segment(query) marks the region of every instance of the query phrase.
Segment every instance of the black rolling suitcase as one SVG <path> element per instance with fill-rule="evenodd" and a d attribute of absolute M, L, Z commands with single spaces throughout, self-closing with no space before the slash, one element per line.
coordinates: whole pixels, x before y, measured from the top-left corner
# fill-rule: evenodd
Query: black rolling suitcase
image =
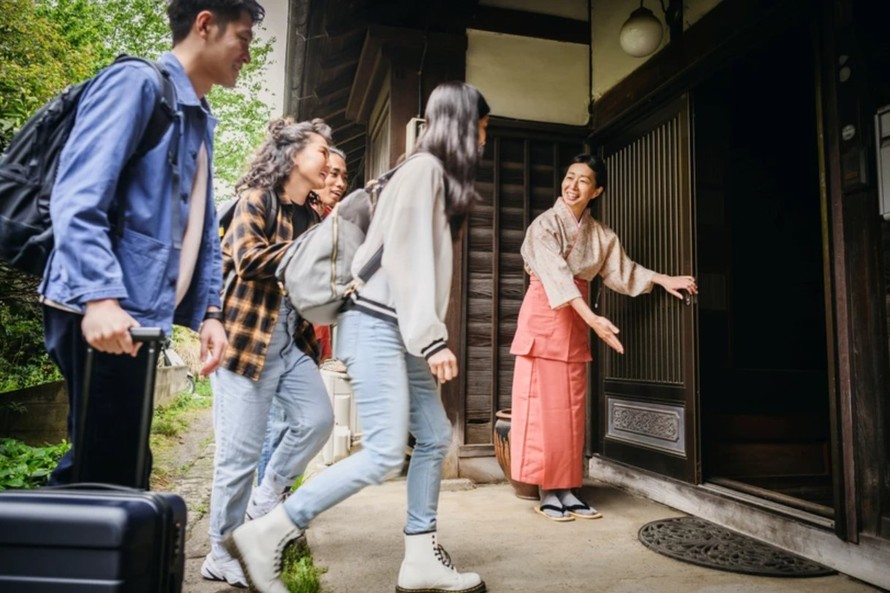
<path fill-rule="evenodd" d="M 184 545 L 186 521 L 186 507 L 182 498 L 173 493 L 155 493 L 137 489 L 102 484 L 78 484 L 64 487 L 49 487 L 37 490 L 0 492 L 0 593 L 180 593 L 184 572 Z M 134 328 L 133 339 L 147 342 L 149 369 L 141 431 L 143 447 L 135 471 L 137 476 L 144 476 L 156 370 L 163 330 L 154 328 Z M 82 416 L 77 421 L 82 428 L 85 422 Z M 74 463 L 78 468 L 78 456 L 75 450 Z M 89 357 L 87 369 L 93 363 Z"/>

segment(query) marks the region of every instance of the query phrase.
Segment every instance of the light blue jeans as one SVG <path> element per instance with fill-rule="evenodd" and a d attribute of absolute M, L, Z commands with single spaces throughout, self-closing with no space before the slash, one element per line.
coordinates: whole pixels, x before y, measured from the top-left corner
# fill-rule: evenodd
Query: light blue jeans
<path fill-rule="evenodd" d="M 283 408 L 273 401 L 270 411 L 265 435 L 260 458 L 257 468 L 257 474 L 256 485 L 261 484 L 264 474 L 272 455 L 281 443 L 288 430 L 288 425 Z"/>
<path fill-rule="evenodd" d="M 304 483 L 283 504 L 295 525 L 305 529 L 314 517 L 371 484 L 379 484 L 403 466 L 409 428 L 416 440 L 407 475 L 407 518 L 405 532 L 409 534 L 421 533 L 435 529 L 443 461 L 451 444 L 451 427 L 439 395 L 436 382 L 425 359 L 407 354 L 397 326 L 353 309 L 339 316 L 336 356 L 346 364 L 357 406 L 362 434 L 362 447 L 360 451 L 336 463 Z"/>
<path fill-rule="evenodd" d="M 216 448 L 210 511 L 210 542 L 219 542 L 243 522 L 273 400 L 283 409 L 289 421 L 288 429 L 281 442 L 271 456 L 265 477 L 281 488 L 293 483 L 324 445 L 333 429 L 333 410 L 315 361 L 296 347 L 291 336 L 296 314 L 283 304 L 267 353 L 263 369 L 257 382 L 222 368 L 210 375 L 214 396 L 213 416 Z"/>

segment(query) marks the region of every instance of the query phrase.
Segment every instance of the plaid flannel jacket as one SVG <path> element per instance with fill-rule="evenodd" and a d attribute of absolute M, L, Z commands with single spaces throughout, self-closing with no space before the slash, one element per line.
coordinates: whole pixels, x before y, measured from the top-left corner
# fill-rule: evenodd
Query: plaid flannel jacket
<path fill-rule="evenodd" d="M 222 242 L 224 290 L 223 301 L 225 324 L 229 343 L 221 364 L 226 369 L 254 380 L 258 379 L 262 370 L 273 330 L 277 322 L 283 292 L 275 276 L 276 269 L 290 243 L 295 239 L 294 216 L 297 208 L 306 208 L 310 217 L 310 225 L 318 222 L 318 217 L 310 207 L 280 202 L 272 234 L 266 237 L 266 212 L 270 199 L 277 199 L 273 193 L 251 189 L 237 204 L 231 224 Z M 293 339 L 299 348 L 318 362 L 320 348 L 311 324 L 299 317 Z"/>

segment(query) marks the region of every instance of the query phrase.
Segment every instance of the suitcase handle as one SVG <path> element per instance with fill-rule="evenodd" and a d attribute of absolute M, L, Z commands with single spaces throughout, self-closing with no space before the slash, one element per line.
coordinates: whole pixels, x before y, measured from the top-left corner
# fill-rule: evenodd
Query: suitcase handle
<path fill-rule="evenodd" d="M 161 345 L 165 338 L 165 333 L 163 329 L 156 327 L 134 327 L 129 329 L 132 341 L 146 343 L 148 363 L 142 413 L 140 421 L 137 460 L 135 467 L 135 479 L 134 484 L 142 484 L 148 490 L 148 482 L 144 483 L 148 456 L 149 435 L 153 410 L 155 381 Z M 77 420 L 76 434 L 80 435 L 76 442 L 84 444 L 86 421 L 91 383 L 91 376 L 94 363 L 94 349 L 88 346 L 86 354 L 83 391 L 83 396 Z M 75 446 L 73 465 L 73 473 L 75 480 L 79 480 L 82 473 L 82 452 Z"/>
<path fill-rule="evenodd" d="M 131 338 L 134 342 L 149 342 L 153 341 L 160 342 L 164 341 L 165 335 L 163 329 L 155 327 L 132 327 L 129 331 Z"/>

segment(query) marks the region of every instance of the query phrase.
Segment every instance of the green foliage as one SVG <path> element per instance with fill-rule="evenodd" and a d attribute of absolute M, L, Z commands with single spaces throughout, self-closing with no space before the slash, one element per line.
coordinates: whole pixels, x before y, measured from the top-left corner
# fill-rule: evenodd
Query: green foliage
<path fill-rule="evenodd" d="M 38 9 L 39 3 L 32 0 L 3 0 L 3 7 L 0 11 L 0 37 L 3 41 L 0 45 L 0 148 L 5 147 L 15 130 L 39 107 L 67 85 L 84 79 L 91 75 L 97 56 L 93 46 L 74 46 L 67 36 L 63 24 L 54 20 L 43 11 Z M 73 40 L 77 37 L 72 30 L 69 34 Z"/>
<path fill-rule="evenodd" d="M 169 406 L 155 408 L 152 424 L 152 434 L 168 437 L 173 437 L 188 428 L 189 422 L 188 411 L 205 408 L 212 406 L 212 399 L 210 392 L 209 380 L 203 379 L 196 382 L 196 390 L 194 394 L 180 393 Z"/>
<path fill-rule="evenodd" d="M 65 40 L 78 55 L 78 61 L 82 62 L 91 76 L 115 56 L 109 54 L 107 45 L 103 40 L 107 33 L 106 17 L 101 4 L 92 0 L 36 0 L 34 3 L 38 14 L 55 24 Z"/>
<path fill-rule="evenodd" d="M 191 396 L 192 399 L 196 399 L 200 402 L 202 406 L 210 406 L 212 402 L 212 391 L 209 379 L 203 378 L 196 379 L 196 390 Z M 203 400 L 199 398 L 207 398 Z"/>
<path fill-rule="evenodd" d="M 59 370 L 46 354 L 43 343 L 43 332 L 41 311 L 35 303 L 10 302 L 0 301 L 0 393 L 6 392 L 61 379 Z"/>
<path fill-rule="evenodd" d="M 159 0 L 79 0 L 88 2 L 101 7 L 103 27 L 102 36 L 106 45 L 105 64 L 120 53 L 126 53 L 156 60 L 163 52 L 169 50 L 171 45 L 171 36 L 166 15 L 166 2 Z"/>
<path fill-rule="evenodd" d="M 50 473 L 54 469 L 62 455 L 69 449 L 70 445 L 67 441 L 54 445 L 48 445 L 41 447 L 32 447 L 16 439 L 6 438 L 0 440 L 0 491 L 8 489 L 31 489 L 44 486 Z"/>
<path fill-rule="evenodd" d="M 282 579 L 290 593 L 317 593 L 321 590 L 319 578 L 324 571 L 315 567 L 309 549 L 302 537 L 284 549 L 282 561 Z"/>
<path fill-rule="evenodd" d="M 272 49 L 273 40 L 266 43 L 255 41 L 251 49 L 251 61 L 242 68 L 237 87 L 233 89 L 216 87 L 208 94 L 208 100 L 220 122 L 216 132 L 214 146 L 214 160 L 215 188 L 217 200 L 222 201 L 230 196 L 237 181 L 246 171 L 250 157 L 265 135 L 268 121 L 271 115 L 271 108 L 258 98 L 264 87 L 266 76 L 265 72 Z"/>

